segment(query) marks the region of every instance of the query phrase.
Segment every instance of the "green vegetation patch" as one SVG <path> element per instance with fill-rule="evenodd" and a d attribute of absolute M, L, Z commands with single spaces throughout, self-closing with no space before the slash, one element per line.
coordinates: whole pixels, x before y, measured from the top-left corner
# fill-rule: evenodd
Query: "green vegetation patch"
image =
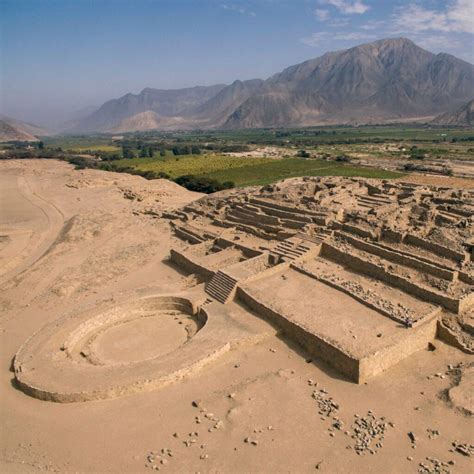
<path fill-rule="evenodd" d="M 131 167 L 138 170 L 145 171 L 151 171 L 159 173 L 165 173 L 173 179 L 184 175 L 207 175 L 207 174 L 221 171 L 225 173 L 242 167 L 251 168 L 264 164 L 268 164 L 276 160 L 269 158 L 253 158 L 237 157 L 214 155 L 187 155 L 172 158 L 167 156 L 165 159 L 153 158 L 139 158 L 118 160 L 114 162 L 117 167 Z M 229 181 L 227 178 L 221 181 Z"/>
<path fill-rule="evenodd" d="M 289 158 L 281 160 L 274 160 L 254 166 L 249 166 L 204 173 L 203 176 L 222 182 L 230 181 L 239 187 L 270 184 L 280 180 L 293 177 L 308 176 L 333 176 L 360 177 L 386 179 L 399 178 L 404 174 L 380 169 L 352 166 L 341 163 L 312 159 L 297 159 Z"/>
<path fill-rule="evenodd" d="M 97 144 L 99 145 L 94 145 L 87 147 L 74 147 L 70 148 L 70 151 L 77 153 L 86 153 L 90 151 L 93 152 L 97 151 L 108 152 L 121 152 L 121 147 L 110 145 L 103 145 Z"/>

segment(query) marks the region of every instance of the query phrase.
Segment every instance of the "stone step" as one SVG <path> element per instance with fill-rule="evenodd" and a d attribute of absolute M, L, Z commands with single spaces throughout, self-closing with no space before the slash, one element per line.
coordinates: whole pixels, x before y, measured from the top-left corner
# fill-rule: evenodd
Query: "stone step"
<path fill-rule="evenodd" d="M 235 279 L 224 273 L 220 271 L 218 271 L 207 285 L 205 291 L 211 296 L 223 304 L 227 302 L 236 286 L 237 282 Z"/>
<path fill-rule="evenodd" d="M 209 283 L 208 288 L 214 288 L 220 291 L 228 291 L 228 292 L 232 291 L 235 285 L 224 285 L 220 282 L 213 282 L 213 281 Z"/>

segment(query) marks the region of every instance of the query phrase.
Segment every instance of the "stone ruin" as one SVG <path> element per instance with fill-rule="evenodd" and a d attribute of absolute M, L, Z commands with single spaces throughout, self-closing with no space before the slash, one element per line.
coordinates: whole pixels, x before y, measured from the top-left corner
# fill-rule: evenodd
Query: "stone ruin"
<path fill-rule="evenodd" d="M 171 260 L 186 272 L 200 275 L 206 282 L 207 303 L 216 301 L 224 305 L 233 301 L 272 323 L 284 335 L 300 345 L 311 355 L 324 361 L 353 381 L 360 383 L 428 345 L 437 335 L 466 352 L 473 353 L 474 281 L 474 189 L 456 189 L 377 180 L 337 178 L 296 178 L 261 188 L 231 191 L 205 197 L 167 216 L 180 243 L 171 248 Z"/>
<path fill-rule="evenodd" d="M 16 354 L 13 364 L 16 385 L 26 393 L 40 399 L 58 402 L 73 402 L 112 398 L 157 388 L 190 375 L 234 347 L 255 343 L 277 332 L 300 346 L 314 360 L 322 361 L 344 377 L 358 383 L 386 370 L 439 337 L 467 353 L 474 353 L 473 333 L 474 329 L 474 190 L 458 190 L 384 181 L 337 178 L 299 178 L 284 181 L 272 186 L 228 191 L 205 197 L 177 211 L 161 216 L 169 221 L 175 236 L 169 259 L 185 273 L 199 276 L 191 280 L 205 282 L 173 295 L 150 294 L 128 300 L 126 296 L 105 306 L 69 314 L 47 325 L 26 341 Z M 123 338 L 126 324 L 138 324 L 149 316 L 187 326 L 186 341 L 172 341 L 168 351 L 149 356 L 138 347 L 135 354 L 110 352 L 106 342 L 108 331 L 122 327 Z"/>

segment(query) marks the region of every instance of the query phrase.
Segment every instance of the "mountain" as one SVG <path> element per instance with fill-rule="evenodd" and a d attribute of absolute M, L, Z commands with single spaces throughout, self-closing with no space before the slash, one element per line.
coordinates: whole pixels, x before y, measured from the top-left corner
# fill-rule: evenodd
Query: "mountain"
<path fill-rule="evenodd" d="M 117 125 L 106 131 L 114 133 L 121 133 L 137 131 L 144 131 L 162 129 L 174 129 L 187 126 L 184 118 L 180 117 L 161 117 L 156 112 L 150 111 L 145 111 L 124 119 Z"/>
<path fill-rule="evenodd" d="M 467 126 L 474 126 L 474 99 L 465 104 L 453 112 L 447 112 L 436 117 L 432 123 L 444 125 Z"/>
<path fill-rule="evenodd" d="M 235 81 L 231 84 L 173 90 L 144 89 L 139 95 L 130 94 L 106 103 L 95 112 L 79 122 L 77 131 L 135 130 L 154 126 L 158 129 L 223 128 L 249 128 L 287 126 L 302 126 L 341 123 L 364 123 L 427 118 L 461 106 L 474 97 L 474 66 L 448 54 L 434 54 L 423 49 L 404 37 L 382 40 L 348 49 L 329 53 L 290 67 L 266 80 Z M 144 112 L 154 112 L 156 116 L 136 116 Z"/>
<path fill-rule="evenodd" d="M 447 54 L 433 54 L 417 46 L 410 40 L 399 38 L 378 41 L 338 52 L 333 52 L 286 69 L 267 80 L 263 88 L 264 92 L 250 98 L 232 113 L 224 126 L 231 128 L 240 128 L 287 125 L 309 125 L 315 123 L 334 123 L 379 121 L 436 115 L 447 108 L 464 103 L 474 95 L 474 66 Z"/>
<path fill-rule="evenodd" d="M 71 131 L 89 132 L 96 131 L 105 131 L 118 126 L 121 121 L 143 112 L 151 111 L 163 117 L 174 117 L 185 116 L 221 91 L 226 86 L 226 85 L 198 86 L 190 88 L 171 90 L 165 90 L 146 88 L 137 95 L 130 93 L 118 99 L 114 99 L 105 103 L 97 110 L 90 115 L 78 121 Z"/>
<path fill-rule="evenodd" d="M 24 122 L 5 116 L 0 116 L 0 142 L 15 141 L 38 141 L 38 136 L 45 136 L 49 134 L 47 131 L 35 125 Z"/>
<path fill-rule="evenodd" d="M 192 112 L 202 121 L 206 121 L 212 126 L 218 126 L 224 123 L 232 112 L 249 98 L 260 92 L 264 81 L 260 79 L 253 79 L 244 81 L 236 80 L 230 85 L 224 88 L 217 94 Z"/>

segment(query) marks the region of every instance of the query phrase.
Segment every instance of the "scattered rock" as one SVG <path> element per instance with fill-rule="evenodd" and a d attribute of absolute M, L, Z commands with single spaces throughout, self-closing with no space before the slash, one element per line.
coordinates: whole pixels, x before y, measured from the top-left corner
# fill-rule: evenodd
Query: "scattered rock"
<path fill-rule="evenodd" d="M 354 449 L 359 455 L 367 452 L 374 454 L 383 447 L 382 441 L 385 437 L 385 433 L 390 424 L 386 422 L 385 417 L 376 417 L 370 409 L 366 417 L 355 416 L 355 421 L 352 427 L 352 437 L 355 441 Z"/>
<path fill-rule="evenodd" d="M 469 457 L 473 455 L 474 455 L 474 445 L 472 444 L 466 443 L 462 443 L 457 441 L 453 441 L 452 445 L 455 451 L 465 456 Z"/>

